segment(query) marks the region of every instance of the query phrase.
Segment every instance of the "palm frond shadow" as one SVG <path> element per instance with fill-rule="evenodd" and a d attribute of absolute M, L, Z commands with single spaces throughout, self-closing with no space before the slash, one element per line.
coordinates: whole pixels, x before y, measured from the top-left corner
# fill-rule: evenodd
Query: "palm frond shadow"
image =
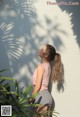
<path fill-rule="evenodd" d="M 25 67 L 25 63 L 29 63 L 32 57 L 31 52 L 29 53 L 27 49 L 29 46 L 31 50 L 31 48 L 34 48 L 34 52 L 35 51 L 37 47 L 36 46 L 34 43 L 35 42 L 31 40 L 32 36 L 31 35 L 33 28 L 35 24 L 35 20 L 36 15 L 32 6 L 32 1 L 30 0 L 25 1 L 25 0 L 20 1 L 16 0 L 4 0 L 0 2 L 1 3 L 0 6 L 1 11 L 0 20 L 1 25 L 0 26 L 0 36 L 1 34 L 0 41 L 0 50 L 2 54 L 2 60 L 1 67 L 4 61 L 6 61 L 5 67 L 6 66 L 10 68 L 11 68 L 12 75 L 14 76 L 18 74 L 19 74 L 19 70 L 23 67 Z M 29 82 L 26 82 L 30 79 L 27 80 L 26 75 L 23 74 L 23 82 L 21 78 L 19 81 L 20 83 L 21 81 L 26 85 L 24 86 L 29 85 Z M 26 64 L 26 65 L 29 70 L 29 72 L 31 72 L 31 68 L 29 64 Z M 27 54 L 25 54 L 25 51 L 27 50 Z M 5 13 L 5 14 L 3 13 L 4 11 Z M 4 60 L 3 58 L 4 56 Z M 34 62 L 33 64 L 35 64 Z M 32 47 L 31 46 L 32 44 Z"/>
<path fill-rule="evenodd" d="M 69 5 L 71 6 L 67 5 L 61 5 L 59 6 L 62 11 L 66 11 L 71 14 L 72 14 L 72 21 L 71 19 L 73 26 L 73 30 L 76 37 L 76 41 L 79 47 L 80 47 L 80 24 L 79 26 L 80 18 L 80 12 L 79 14 L 80 8 L 80 1 L 76 1 L 74 0 L 70 2 L 73 2 L 71 3 L 76 5 Z M 68 3 L 71 1 L 68 0 L 66 0 L 62 2 Z M 57 0 L 55 1 L 59 2 L 61 1 Z"/>
<path fill-rule="evenodd" d="M 68 35 L 66 31 L 58 28 L 60 25 L 59 23 L 55 24 L 55 22 L 50 20 L 46 15 L 45 18 L 45 22 L 47 26 L 47 28 L 44 27 L 41 22 L 37 20 L 37 16 L 32 5 L 32 0 L 27 1 L 23 0 L 13 0 L 3 0 L 3 1 L 0 6 L 1 10 L 0 21 L 1 24 L 0 29 L 1 30 L 0 49 L 1 50 L 3 54 L 2 57 L 2 61 L 1 66 L 3 66 L 3 61 L 7 67 L 8 65 L 10 69 L 11 68 L 12 75 L 15 77 L 15 75 L 18 79 L 19 84 L 22 83 L 21 85 L 24 84 L 24 88 L 32 83 L 30 81 L 32 73 L 38 62 L 38 60 L 34 58 L 36 57 L 37 59 L 37 54 L 38 46 L 44 43 L 48 43 L 50 38 L 51 41 L 52 39 L 52 45 L 54 42 L 54 44 L 59 52 L 62 45 L 64 48 L 64 45 L 60 38 L 57 34 L 59 32 L 66 36 Z M 37 32 L 36 34 L 36 29 L 33 28 L 37 26 L 38 26 L 46 31 L 46 35 L 44 35 L 40 36 Z M 54 32 L 56 32 L 56 36 L 54 38 Z M 50 29 L 49 26 L 49 25 L 51 25 Z M 4 13 L 5 10 L 5 15 Z M 4 60 L 3 58 L 4 55 Z M 6 60 L 6 64 L 5 62 Z M 27 70 L 27 74 L 26 72 Z"/>

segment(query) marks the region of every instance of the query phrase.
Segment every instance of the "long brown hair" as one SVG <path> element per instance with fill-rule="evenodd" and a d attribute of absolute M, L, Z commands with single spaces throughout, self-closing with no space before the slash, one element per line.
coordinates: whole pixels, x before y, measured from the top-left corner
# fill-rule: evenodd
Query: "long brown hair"
<path fill-rule="evenodd" d="M 59 90 L 64 87 L 63 86 L 62 84 L 64 83 L 63 72 L 63 68 L 61 60 L 61 55 L 58 53 L 56 53 L 56 49 L 51 45 L 47 44 L 46 57 L 47 60 L 52 63 L 52 68 L 51 79 L 53 82 L 57 82 L 57 89 Z M 63 90 L 64 90 L 64 89 L 63 88 Z"/>
<path fill-rule="evenodd" d="M 53 70 L 52 74 L 52 78 L 54 82 L 58 81 L 58 82 L 62 80 L 62 76 L 63 72 L 61 60 L 61 55 L 58 53 L 56 53 L 54 60 L 54 62 L 52 68 L 52 72 Z"/>

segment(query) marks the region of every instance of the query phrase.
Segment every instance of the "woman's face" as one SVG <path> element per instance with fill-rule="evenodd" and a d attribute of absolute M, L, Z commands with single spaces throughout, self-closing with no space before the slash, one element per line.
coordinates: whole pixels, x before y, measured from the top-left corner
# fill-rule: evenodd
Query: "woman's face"
<path fill-rule="evenodd" d="M 44 46 L 40 49 L 39 48 L 38 55 L 41 57 L 43 57 L 45 52 L 46 52 L 46 47 L 47 49 L 46 45 Z"/>

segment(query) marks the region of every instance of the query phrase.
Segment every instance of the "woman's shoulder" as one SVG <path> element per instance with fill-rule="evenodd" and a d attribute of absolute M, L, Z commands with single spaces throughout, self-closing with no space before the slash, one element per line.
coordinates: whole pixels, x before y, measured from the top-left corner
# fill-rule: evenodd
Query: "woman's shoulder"
<path fill-rule="evenodd" d="M 44 66 L 43 63 L 40 63 L 37 68 L 37 69 L 41 69 L 44 70 Z"/>
<path fill-rule="evenodd" d="M 43 68 L 43 63 L 40 63 L 38 66 L 38 68 Z"/>

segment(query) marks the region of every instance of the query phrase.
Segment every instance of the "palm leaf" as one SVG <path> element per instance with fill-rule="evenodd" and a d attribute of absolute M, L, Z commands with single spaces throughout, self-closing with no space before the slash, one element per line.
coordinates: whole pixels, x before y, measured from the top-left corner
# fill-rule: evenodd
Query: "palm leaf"
<path fill-rule="evenodd" d="M 30 85 L 23 93 L 24 97 L 28 95 L 29 94 L 31 89 L 32 89 L 32 85 Z"/>
<path fill-rule="evenodd" d="M 0 76 L 0 79 L 3 80 L 10 80 L 14 81 L 16 80 L 10 77 Z"/>
<path fill-rule="evenodd" d="M 15 85 L 15 90 L 17 98 L 18 99 L 20 94 L 19 93 L 19 89 L 18 84 L 16 79 L 14 83 Z"/>
<path fill-rule="evenodd" d="M 11 69 L 2 69 L 4 70 L 0 70 L 0 73 L 10 70 Z"/>

